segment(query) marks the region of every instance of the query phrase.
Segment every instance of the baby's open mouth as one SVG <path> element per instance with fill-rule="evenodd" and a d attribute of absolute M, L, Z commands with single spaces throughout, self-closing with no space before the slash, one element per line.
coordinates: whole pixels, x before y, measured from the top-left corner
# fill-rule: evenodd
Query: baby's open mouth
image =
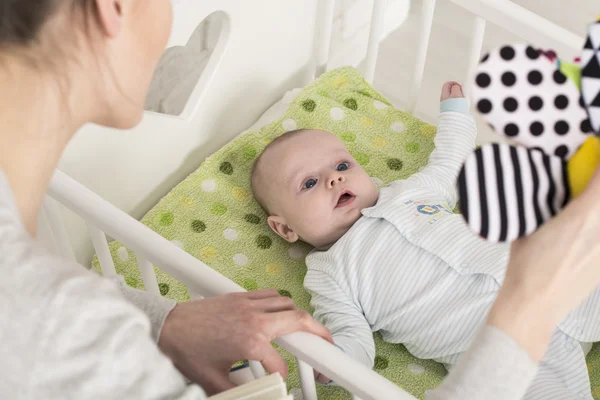
<path fill-rule="evenodd" d="M 353 202 L 355 198 L 355 195 L 351 192 L 347 190 L 346 190 L 341 193 L 341 194 L 336 205 L 336 208 L 347 206 Z"/>

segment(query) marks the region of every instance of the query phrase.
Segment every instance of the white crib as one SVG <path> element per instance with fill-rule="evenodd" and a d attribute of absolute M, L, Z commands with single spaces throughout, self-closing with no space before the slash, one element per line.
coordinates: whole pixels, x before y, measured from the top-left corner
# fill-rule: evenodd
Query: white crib
<path fill-rule="evenodd" d="M 147 141 L 147 154 L 127 168 L 116 157 L 100 161 L 100 167 L 111 179 L 91 179 L 94 173 L 69 162 L 63 165 L 75 178 L 57 170 L 52 180 L 43 214 L 50 226 L 58 248 L 65 257 L 74 258 L 64 220 L 72 224 L 73 216 L 62 209 L 64 205 L 85 222 L 105 275 L 116 274 L 107 243 L 107 235 L 126 245 L 136 253 L 145 287 L 156 295 L 160 295 L 152 264 L 157 266 L 187 286 L 192 298 L 214 296 L 244 289 L 129 216 L 146 201 L 151 204 L 199 164 L 202 159 L 242 131 L 270 104 L 288 88 L 305 85 L 327 70 L 327 66 L 335 0 L 286 1 L 274 0 L 174 0 L 174 25 L 169 47 L 185 45 L 198 24 L 213 12 L 226 13 L 225 24 L 214 51 L 181 114 L 172 116 L 148 112 L 133 134 L 92 126 L 83 127 L 66 154 L 105 154 L 110 146 L 119 146 L 121 154 L 131 156 L 128 147 L 138 140 Z M 278 339 L 276 343 L 297 357 L 304 399 L 317 399 L 312 369 L 321 371 L 349 390 L 358 399 L 409 399 L 413 397 L 375 372 L 353 361 L 335 347 L 310 334 L 296 333 Z M 537 45 L 578 52 L 583 43 L 582 38 L 507 0 L 439 0 L 453 2 L 477 16 L 470 44 L 469 69 L 465 74 L 467 83 L 480 57 L 486 22 L 496 24 Z M 408 110 L 413 111 L 420 92 L 436 0 L 422 0 L 412 5 L 422 7 L 422 26 Z M 374 0 L 364 71 L 367 80 L 373 82 L 385 9 L 385 0 Z M 108 201 L 75 180 L 82 180 L 98 193 L 105 194 L 107 185 L 114 185 L 117 171 L 123 188 L 119 196 L 106 196 Z M 171 143 L 168 157 L 164 157 L 165 135 L 177 137 L 175 146 Z M 238 117 L 234 122 L 222 115 L 232 107 L 236 107 Z M 265 373 L 260 365 L 252 361 L 251 367 L 255 378 Z M 240 93 L 234 83 L 248 82 L 250 89 Z"/>

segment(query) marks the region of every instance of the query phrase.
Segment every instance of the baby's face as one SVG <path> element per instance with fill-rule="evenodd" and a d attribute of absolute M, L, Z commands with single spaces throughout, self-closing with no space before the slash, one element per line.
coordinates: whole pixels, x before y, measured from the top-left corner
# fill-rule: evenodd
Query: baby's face
<path fill-rule="evenodd" d="M 269 222 L 274 231 L 290 241 L 300 239 L 316 247 L 325 247 L 334 243 L 360 218 L 362 209 L 373 206 L 378 199 L 378 191 L 373 181 L 350 154 L 340 140 L 329 132 L 312 130 L 304 132 L 290 138 L 273 149 L 266 162 L 273 179 L 269 188 L 269 197 L 273 215 Z M 284 223 L 283 229 L 291 229 L 291 237 L 272 224 L 274 220 Z"/>

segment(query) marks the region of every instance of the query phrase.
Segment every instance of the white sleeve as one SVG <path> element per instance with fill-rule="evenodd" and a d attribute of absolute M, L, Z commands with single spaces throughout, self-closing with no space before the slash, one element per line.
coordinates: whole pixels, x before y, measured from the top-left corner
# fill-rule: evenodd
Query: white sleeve
<path fill-rule="evenodd" d="M 149 320 L 138 308 L 123 298 L 114 285 L 107 281 L 88 274 L 73 277 L 60 284 L 47 308 L 46 323 L 41 326 L 41 341 L 39 349 L 43 355 L 31 374 L 32 386 L 39 398 L 82 398 L 157 399 L 206 399 L 201 387 L 187 385 L 183 376 L 174 366 L 169 358 L 163 355 L 152 338 Z"/>
<path fill-rule="evenodd" d="M 431 154 L 428 165 L 420 172 L 411 176 L 408 180 L 429 188 L 443 195 L 451 209 L 455 207 L 458 197 L 456 183 L 460 168 L 475 145 L 476 127 L 473 115 L 452 111 L 441 112 L 435 138 L 435 148 Z"/>
<path fill-rule="evenodd" d="M 537 365 L 524 349 L 508 335 L 499 329 L 485 325 L 478 333 L 470 347 L 459 359 L 440 386 L 429 394 L 428 399 L 433 400 L 476 400 L 480 399 L 493 400 L 522 400 L 537 371 Z"/>
<path fill-rule="evenodd" d="M 123 296 L 131 303 L 147 315 L 150 321 L 151 327 L 151 337 L 157 344 L 163 326 L 167 316 L 177 303 L 175 301 L 140 290 L 128 286 L 122 276 L 118 275 L 110 280 L 116 281 Z"/>
<path fill-rule="evenodd" d="M 317 270 L 308 270 L 304 282 L 305 287 L 311 296 L 311 306 L 314 310 L 314 317 L 331 331 L 335 344 L 354 359 L 372 369 L 375 356 L 375 348 L 373 334 L 360 306 L 353 301 L 328 274 Z"/>

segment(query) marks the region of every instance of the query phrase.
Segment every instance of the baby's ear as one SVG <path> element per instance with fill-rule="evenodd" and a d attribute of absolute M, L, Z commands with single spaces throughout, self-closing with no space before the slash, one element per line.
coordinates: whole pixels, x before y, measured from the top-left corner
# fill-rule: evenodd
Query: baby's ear
<path fill-rule="evenodd" d="M 299 238 L 297 233 L 295 232 L 286 224 L 285 219 L 279 216 L 269 216 L 267 220 L 270 227 L 273 231 L 285 240 L 291 243 L 296 242 Z"/>

